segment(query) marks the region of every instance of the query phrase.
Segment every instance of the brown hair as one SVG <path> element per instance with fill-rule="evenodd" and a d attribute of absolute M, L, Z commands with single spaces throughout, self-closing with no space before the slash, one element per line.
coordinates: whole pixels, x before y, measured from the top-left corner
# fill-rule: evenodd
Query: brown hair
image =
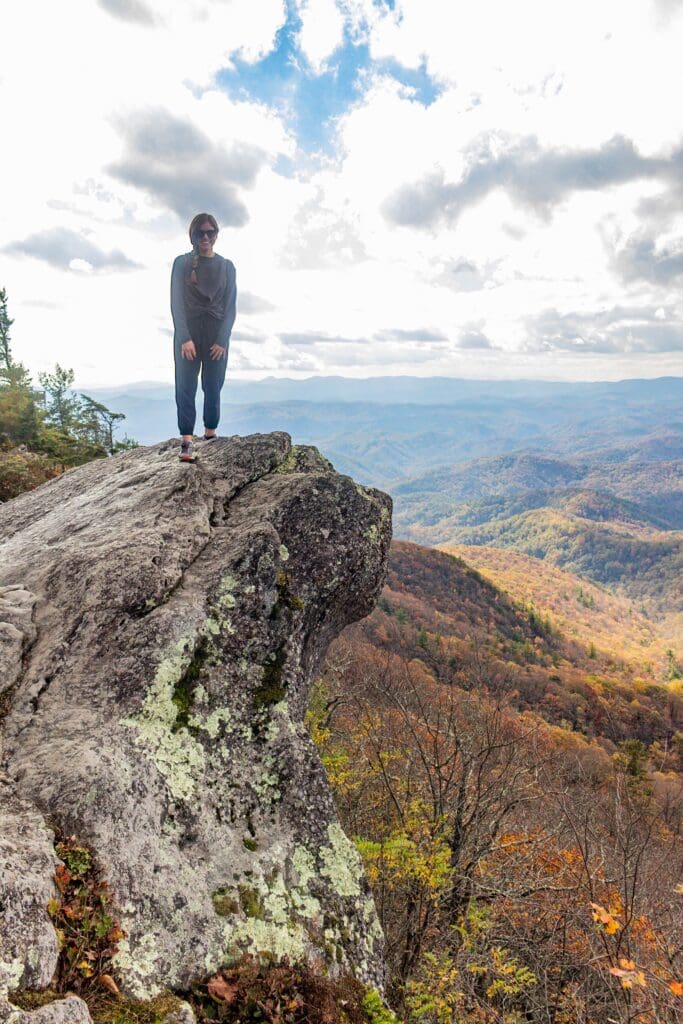
<path fill-rule="evenodd" d="M 204 212 L 194 216 L 189 227 L 189 236 L 193 247 L 192 264 L 192 269 L 190 279 L 191 283 L 197 283 L 197 274 L 196 272 L 199 260 L 199 252 L 197 243 L 193 237 L 195 232 L 200 225 L 208 220 L 216 232 L 219 230 L 217 221 L 213 215 Z"/>

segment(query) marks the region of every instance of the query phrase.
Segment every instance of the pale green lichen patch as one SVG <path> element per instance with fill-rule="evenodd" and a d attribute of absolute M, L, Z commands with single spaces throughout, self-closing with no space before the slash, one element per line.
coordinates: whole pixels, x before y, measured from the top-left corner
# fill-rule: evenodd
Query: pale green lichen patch
<path fill-rule="evenodd" d="M 288 855 L 277 843 L 271 844 L 272 868 L 256 860 L 253 871 L 246 872 L 242 883 L 217 890 L 211 896 L 218 916 L 231 917 L 223 926 L 223 948 L 217 952 L 214 948 L 207 956 L 206 969 L 212 971 L 217 963 L 232 963 L 244 952 L 268 955 L 276 959 L 287 957 L 294 962 L 310 953 L 311 946 L 318 948 L 329 965 L 351 964 L 348 958 L 350 948 L 367 953 L 366 958 L 354 961 L 362 971 L 367 971 L 367 958 L 382 934 L 372 901 L 364 898 L 359 885 L 361 859 L 337 823 L 328 827 L 329 847 L 323 847 L 320 856 L 324 866 L 320 871 L 318 857 L 304 845 L 296 845 Z M 326 876 L 338 896 L 362 897 L 351 916 L 340 916 L 336 921 L 324 913 L 320 901 L 310 891 L 309 885 L 322 876 Z M 363 916 L 356 921 L 356 912 Z"/>
<path fill-rule="evenodd" d="M 124 938 L 118 942 L 118 951 L 113 959 L 114 966 L 124 979 L 126 988 L 134 998 L 144 1000 L 151 999 L 161 991 L 161 986 L 148 980 L 158 971 L 158 953 L 153 935 L 147 934 L 136 944 L 134 952 L 131 951 L 129 938 Z"/>
<path fill-rule="evenodd" d="M 231 575 L 225 575 L 219 585 L 217 594 L 212 604 L 212 614 L 207 618 L 206 629 L 209 634 L 216 636 L 222 633 L 230 635 L 236 632 L 228 614 L 236 605 L 236 599 L 233 593 L 238 589 L 239 581 Z"/>
<path fill-rule="evenodd" d="M 297 726 L 292 718 L 287 700 L 283 700 L 274 705 L 271 711 L 271 719 L 275 721 L 279 724 L 278 734 L 287 733 L 294 736 L 298 733 Z"/>
<path fill-rule="evenodd" d="M 384 935 L 374 902 L 373 898 L 369 898 L 365 900 L 363 907 L 363 914 L 367 927 L 368 938 L 372 944 L 373 948 L 378 944 L 384 944 Z"/>
<path fill-rule="evenodd" d="M 294 445 L 291 448 L 288 454 L 285 458 L 273 471 L 275 473 L 288 473 L 297 471 L 297 464 L 298 446 Z"/>
<path fill-rule="evenodd" d="M 297 875 L 298 887 L 304 889 L 306 888 L 311 880 L 316 877 L 316 868 L 314 855 L 305 847 L 301 845 L 297 845 L 294 850 L 291 857 L 292 865 Z"/>
<path fill-rule="evenodd" d="M 320 856 L 323 862 L 323 866 L 320 870 L 321 874 L 329 879 L 334 890 L 341 896 L 359 896 L 361 892 L 359 881 L 362 874 L 361 860 L 357 851 L 338 823 L 333 823 L 328 826 L 327 831 L 331 846 L 323 846 L 320 851 Z"/>
<path fill-rule="evenodd" d="M 206 717 L 198 715 L 193 715 L 189 717 L 188 722 L 191 727 L 206 732 L 210 739 L 215 739 L 218 737 L 220 730 L 222 724 L 226 726 L 226 732 L 230 732 L 230 725 L 232 718 L 232 712 L 227 708 L 218 708 Z"/>
<path fill-rule="evenodd" d="M 312 895 L 303 888 L 295 888 L 291 893 L 291 903 L 293 908 L 300 916 L 309 920 L 318 919 L 321 914 L 321 905 L 318 899 Z"/>
<path fill-rule="evenodd" d="M 8 990 L 12 990 L 18 988 L 24 972 L 24 966 L 22 962 L 19 958 L 14 958 L 10 961 L 0 960 L 0 997 L 6 998 Z"/>
<path fill-rule="evenodd" d="M 263 902 L 265 919 L 280 927 L 287 927 L 291 920 L 290 895 L 284 883 L 283 877 L 279 873 L 270 883 Z"/>
<path fill-rule="evenodd" d="M 297 731 L 291 717 L 287 700 L 280 700 L 269 709 L 270 714 L 270 718 L 263 731 L 263 736 L 266 741 L 271 741 L 282 735 L 295 735 Z"/>
<path fill-rule="evenodd" d="M 221 579 L 218 593 L 217 604 L 224 609 L 230 609 L 235 607 L 236 601 L 234 593 L 238 588 L 239 584 L 237 579 L 231 575 L 227 575 Z"/>
<path fill-rule="evenodd" d="M 235 633 L 235 629 L 230 620 L 225 614 L 221 614 L 217 609 L 216 613 L 208 617 L 206 623 L 206 630 L 213 636 L 217 636 L 221 633 L 231 635 Z"/>
<path fill-rule="evenodd" d="M 308 882 L 316 876 L 314 856 L 302 846 L 296 847 L 290 859 L 298 878 L 286 882 L 279 864 L 284 860 L 284 851 L 273 845 L 271 852 L 279 865 L 264 874 L 261 867 L 248 877 L 248 883 L 238 884 L 235 889 L 218 890 L 212 897 L 215 909 L 217 898 L 223 908 L 223 897 L 232 898 L 238 892 L 242 921 L 226 925 L 223 932 L 226 943 L 223 959 L 236 957 L 242 949 L 268 953 L 275 957 L 287 956 L 295 960 L 303 955 L 310 927 L 321 928 L 322 911 L 319 901 L 308 892 Z"/>
<path fill-rule="evenodd" d="M 208 703 L 208 695 L 206 689 L 200 683 L 195 689 L 193 695 L 193 702 L 197 705 L 204 705 Z"/>
<path fill-rule="evenodd" d="M 266 741 L 271 742 L 276 739 L 280 731 L 280 725 L 277 719 L 271 718 L 266 725 L 263 731 L 263 736 Z"/>
<path fill-rule="evenodd" d="M 269 805 L 278 801 L 280 797 L 279 783 L 280 781 L 275 762 L 271 756 L 264 756 L 262 763 L 262 771 L 252 784 L 255 793 L 258 799 L 261 804 Z"/>
<path fill-rule="evenodd" d="M 179 800 L 189 800 L 194 791 L 196 777 L 204 766 L 204 754 L 202 748 L 186 729 L 173 730 L 180 711 L 174 699 L 176 688 L 184 676 L 192 661 L 192 641 L 187 638 L 178 641 L 168 656 L 158 665 L 155 676 L 140 710 L 137 714 L 123 720 L 119 723 L 137 732 L 136 744 L 148 750 L 158 770 L 164 778 L 172 796 Z"/>
<path fill-rule="evenodd" d="M 289 552 L 287 548 L 283 543 L 279 547 L 279 553 L 281 561 L 287 561 L 289 558 Z"/>
<path fill-rule="evenodd" d="M 226 930 L 226 937 L 229 947 L 251 951 L 256 953 L 268 952 L 276 959 L 288 958 L 292 963 L 304 958 L 306 934 L 301 924 L 291 923 L 287 926 L 278 925 L 273 922 L 251 918 L 239 924 L 235 929 Z"/>
<path fill-rule="evenodd" d="M 364 531 L 364 537 L 368 540 L 373 544 L 378 544 L 380 539 L 379 530 L 377 525 L 373 523 Z"/>

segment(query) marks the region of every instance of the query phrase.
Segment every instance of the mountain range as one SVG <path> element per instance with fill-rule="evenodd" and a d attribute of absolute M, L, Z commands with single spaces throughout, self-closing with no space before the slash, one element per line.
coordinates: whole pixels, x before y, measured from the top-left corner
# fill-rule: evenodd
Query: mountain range
<path fill-rule="evenodd" d="M 392 490 L 396 481 L 416 477 L 431 469 L 491 455 L 524 450 L 572 454 L 609 447 L 626 450 L 648 438 L 652 449 L 666 448 L 670 458 L 683 457 L 683 377 L 599 383 L 568 383 L 525 381 L 474 381 L 446 378 L 388 377 L 357 380 L 341 378 L 311 378 L 301 381 L 269 379 L 253 382 L 227 380 L 222 408 L 221 433 L 242 435 L 284 428 L 297 443 L 314 444 L 341 470 L 366 483 Z M 172 385 L 141 384 L 89 391 L 93 397 L 126 416 L 125 431 L 144 445 L 175 433 L 176 424 Z"/>
<path fill-rule="evenodd" d="M 386 377 L 357 380 L 334 377 L 298 381 L 271 378 L 255 382 L 227 381 L 220 432 L 242 434 L 286 430 L 297 444 L 314 444 L 343 473 L 388 491 L 394 499 L 395 536 L 429 546 L 467 545 L 511 550 L 557 565 L 623 595 L 644 614 L 654 618 L 678 648 L 683 630 L 683 377 L 591 383 L 522 381 L 483 381 L 442 378 Z M 94 391 L 92 396 L 126 415 L 126 431 L 143 443 L 174 432 L 174 401 L 168 384 L 142 384 Z"/>

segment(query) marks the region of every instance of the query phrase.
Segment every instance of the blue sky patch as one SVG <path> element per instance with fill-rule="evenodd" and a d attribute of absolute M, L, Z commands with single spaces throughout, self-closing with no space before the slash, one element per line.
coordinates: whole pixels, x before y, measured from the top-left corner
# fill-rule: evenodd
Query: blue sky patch
<path fill-rule="evenodd" d="M 278 33 L 274 50 L 259 62 L 249 63 L 233 57 L 234 67 L 221 71 L 217 77 L 219 85 L 235 98 L 260 102 L 278 110 L 304 151 L 310 153 L 331 151 L 334 144 L 334 121 L 358 101 L 366 85 L 369 72 L 384 73 L 414 91 L 414 100 L 428 106 L 439 96 L 440 88 L 429 76 L 424 66 L 417 70 L 405 68 L 394 60 L 372 61 L 367 43 L 355 43 L 346 32 L 343 45 L 338 48 L 329 60 L 329 66 L 319 74 L 314 73 L 297 47 L 296 36 L 300 28 L 300 19 L 291 6 L 287 21 Z M 393 8 L 392 0 L 374 0 L 378 5 Z"/>

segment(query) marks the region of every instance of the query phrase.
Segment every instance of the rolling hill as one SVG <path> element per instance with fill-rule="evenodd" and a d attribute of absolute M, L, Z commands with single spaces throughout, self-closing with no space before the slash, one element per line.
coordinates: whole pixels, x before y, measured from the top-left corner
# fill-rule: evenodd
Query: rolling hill
<path fill-rule="evenodd" d="M 651 452 L 648 439 L 632 447 L 625 460 L 623 450 L 608 449 L 569 458 L 526 452 L 478 459 L 398 483 L 394 489 L 396 536 L 424 544 L 445 546 L 462 545 L 509 549 L 547 561 L 624 594 L 647 614 L 669 622 L 670 633 L 683 610 L 683 460 L 651 457 L 648 462 L 644 455 L 670 455 L 671 446 Z"/>
<path fill-rule="evenodd" d="M 612 652 L 616 660 L 625 660 L 664 680 L 676 672 L 675 661 L 683 661 L 683 645 L 658 624 L 640 612 L 634 603 L 551 563 L 522 553 L 490 547 L 459 545 L 442 549 L 461 558 L 522 607 L 533 606 L 542 617 L 548 617 L 558 631 L 567 638 L 606 653 Z"/>
<path fill-rule="evenodd" d="M 331 647 L 328 662 L 331 666 L 344 650 L 368 649 L 403 659 L 438 682 L 503 698 L 519 711 L 535 713 L 550 724 L 607 742 L 611 749 L 625 740 L 638 739 L 645 744 L 670 743 L 674 735 L 683 731 L 683 688 L 680 681 L 682 665 L 667 655 L 667 643 L 651 623 L 627 603 L 562 571 L 513 553 L 506 564 L 507 553 L 484 549 L 457 549 L 476 558 L 481 570 L 455 554 L 396 540 L 392 544 L 387 580 L 376 609 L 361 623 L 349 627 Z"/>

